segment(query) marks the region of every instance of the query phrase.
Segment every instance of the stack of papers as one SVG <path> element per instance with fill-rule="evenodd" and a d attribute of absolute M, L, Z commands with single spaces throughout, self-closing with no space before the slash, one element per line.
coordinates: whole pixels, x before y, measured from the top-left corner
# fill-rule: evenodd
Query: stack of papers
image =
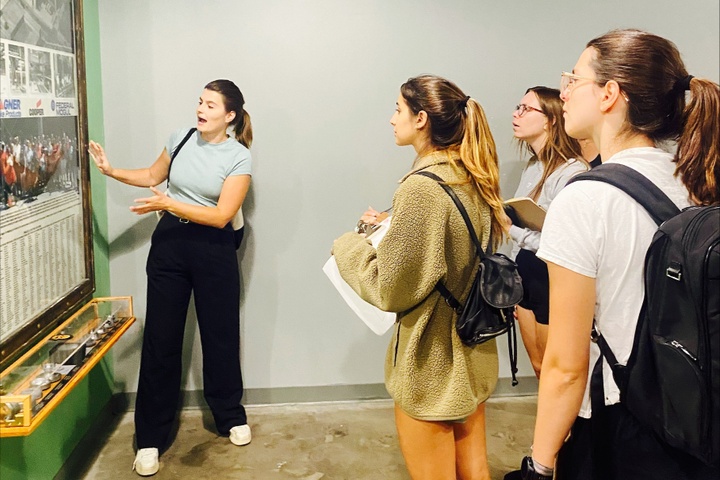
<path fill-rule="evenodd" d="M 382 335 L 390 329 L 396 320 L 396 313 L 383 311 L 367 302 L 362 299 L 342 278 L 339 272 L 334 256 L 331 256 L 322 269 L 348 305 L 363 322 L 377 335 Z M 389 217 L 380 222 L 380 227 L 367 237 L 376 249 L 379 243 L 385 235 L 390 225 L 391 217 Z"/>

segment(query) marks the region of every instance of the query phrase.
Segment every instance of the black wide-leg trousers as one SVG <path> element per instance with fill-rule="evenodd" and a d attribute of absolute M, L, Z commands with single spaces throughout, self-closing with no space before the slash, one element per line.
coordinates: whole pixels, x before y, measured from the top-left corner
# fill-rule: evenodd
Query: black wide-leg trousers
<path fill-rule="evenodd" d="M 243 395 L 243 386 L 240 363 L 239 298 L 239 271 L 235 246 L 235 235 L 230 226 L 222 229 L 191 223 L 183 223 L 167 212 L 159 222 L 153 235 L 151 247 L 147 262 L 147 306 L 135 416 L 137 448 L 166 448 L 178 407 L 182 372 L 183 335 L 191 292 L 194 296 L 202 347 L 204 396 L 213 414 L 218 433 L 226 435 L 233 426 L 247 424 L 246 412 L 240 402 Z"/>

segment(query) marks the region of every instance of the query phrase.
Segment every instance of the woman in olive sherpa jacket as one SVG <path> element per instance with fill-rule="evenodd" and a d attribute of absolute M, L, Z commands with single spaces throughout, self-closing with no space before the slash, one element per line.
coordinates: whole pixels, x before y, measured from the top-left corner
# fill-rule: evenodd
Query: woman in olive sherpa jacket
<path fill-rule="evenodd" d="M 375 250 L 363 234 L 349 232 L 335 241 L 333 250 L 341 275 L 362 298 L 383 310 L 398 312 L 398 324 L 387 354 L 385 369 L 386 385 L 396 404 L 396 420 L 401 448 L 413 479 L 490 479 L 486 451 L 484 402 L 496 387 L 498 366 L 495 341 L 472 347 L 465 346 L 455 332 L 455 314 L 434 287 L 440 279 L 461 302 L 466 298 L 479 264 L 467 228 L 457 208 L 444 190 L 435 181 L 416 173 L 420 171 L 432 172 L 450 184 L 469 213 L 480 241 L 486 248 L 492 235 L 494 246 L 501 240 L 502 203 L 499 194 L 497 158 L 494 144 L 482 107 L 451 82 L 435 76 L 410 78 L 401 88 L 392 122 L 397 145 L 413 145 L 418 155 L 409 173 L 402 180 L 393 198 L 393 217 L 387 234 Z M 378 212 L 369 209 L 361 219 L 372 224 Z"/>

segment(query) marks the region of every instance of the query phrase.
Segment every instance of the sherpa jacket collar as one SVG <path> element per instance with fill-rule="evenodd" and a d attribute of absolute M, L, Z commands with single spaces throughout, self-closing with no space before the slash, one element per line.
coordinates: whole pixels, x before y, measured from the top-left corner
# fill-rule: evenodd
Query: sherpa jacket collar
<path fill-rule="evenodd" d="M 400 183 L 404 182 L 408 177 L 418 172 L 419 171 L 435 165 L 446 164 L 460 161 L 459 152 L 455 149 L 443 149 L 445 150 L 435 151 L 430 153 L 422 157 L 417 158 L 414 162 L 412 168 L 399 182 Z"/>

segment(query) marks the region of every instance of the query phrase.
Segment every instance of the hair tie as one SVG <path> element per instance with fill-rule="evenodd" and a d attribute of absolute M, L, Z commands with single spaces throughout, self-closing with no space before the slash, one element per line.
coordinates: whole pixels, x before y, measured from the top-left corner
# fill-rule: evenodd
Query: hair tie
<path fill-rule="evenodd" d="M 460 101 L 459 107 L 461 111 L 464 111 L 467 105 L 468 101 L 471 97 L 470 96 L 466 96 L 463 100 Z"/>
<path fill-rule="evenodd" d="M 690 82 L 695 77 L 691 75 L 687 75 L 686 77 L 676 80 L 673 90 L 677 91 L 682 92 L 690 90 Z"/>

